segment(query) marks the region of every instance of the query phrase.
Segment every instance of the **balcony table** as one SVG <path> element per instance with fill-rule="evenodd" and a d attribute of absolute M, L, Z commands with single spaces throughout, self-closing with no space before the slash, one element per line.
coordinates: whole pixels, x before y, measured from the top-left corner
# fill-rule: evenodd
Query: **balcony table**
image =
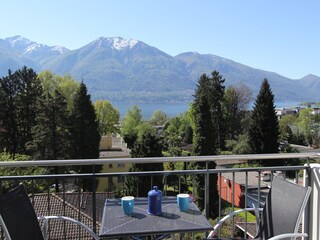
<path fill-rule="evenodd" d="M 178 209 L 176 199 L 175 197 L 164 197 L 162 201 L 162 214 L 158 216 L 150 214 L 148 214 L 148 202 L 147 198 L 135 198 L 134 212 L 132 216 L 125 215 L 122 209 L 120 199 L 106 199 L 105 201 L 99 237 L 104 238 L 108 238 L 132 236 L 146 236 L 178 233 L 193 232 L 201 232 L 210 231 L 214 228 L 193 202 L 190 202 L 188 212 L 182 212 Z"/>

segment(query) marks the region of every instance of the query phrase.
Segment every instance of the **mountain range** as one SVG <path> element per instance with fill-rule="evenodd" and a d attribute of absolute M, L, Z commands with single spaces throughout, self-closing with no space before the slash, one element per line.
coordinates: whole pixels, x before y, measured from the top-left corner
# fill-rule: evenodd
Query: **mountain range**
<path fill-rule="evenodd" d="M 225 86 L 235 85 L 242 82 L 252 89 L 254 99 L 258 92 L 263 79 L 267 78 L 277 101 L 320 101 L 320 77 L 310 74 L 301 79 L 290 79 L 276 73 L 252 68 L 228 59 L 211 54 L 201 54 L 194 52 L 182 53 L 176 56 L 172 56 L 141 41 L 116 37 L 111 38 L 101 37 L 76 50 L 70 50 L 64 47 L 46 45 L 37 43 L 20 36 L 15 36 L 0 40 L 0 76 L 7 75 L 8 69 L 15 70 L 25 65 L 37 71 L 49 70 L 60 75 L 69 74 L 77 80 L 85 82 L 93 99 L 101 98 L 121 102 L 143 102 L 188 101 L 192 100 L 197 81 L 203 73 L 209 74 L 216 69 L 226 80 Z"/>

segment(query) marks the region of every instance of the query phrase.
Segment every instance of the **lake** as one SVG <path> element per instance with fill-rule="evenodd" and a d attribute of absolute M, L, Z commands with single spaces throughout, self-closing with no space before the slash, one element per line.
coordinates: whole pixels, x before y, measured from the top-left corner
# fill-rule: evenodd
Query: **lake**
<path fill-rule="evenodd" d="M 141 109 L 141 113 L 143 117 L 143 119 L 150 119 L 150 118 L 155 111 L 160 110 L 166 113 L 169 117 L 173 117 L 178 115 L 187 111 L 189 107 L 189 103 L 185 102 L 181 103 L 132 103 L 116 102 L 111 104 L 118 109 L 120 113 L 120 116 L 122 119 L 130 108 L 135 105 L 139 107 Z M 293 107 L 297 106 L 302 102 L 280 101 L 275 103 L 275 104 L 277 108 L 288 107 Z M 253 108 L 253 103 L 251 103 L 249 107 L 249 108 Z"/>

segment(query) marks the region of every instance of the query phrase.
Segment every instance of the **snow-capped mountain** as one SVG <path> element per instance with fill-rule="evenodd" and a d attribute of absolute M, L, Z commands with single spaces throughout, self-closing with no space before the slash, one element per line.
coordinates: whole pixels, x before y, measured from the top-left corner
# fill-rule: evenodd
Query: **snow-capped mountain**
<path fill-rule="evenodd" d="M 32 41 L 21 36 L 13 36 L 15 37 L 10 37 L 5 39 L 5 40 L 13 50 L 19 53 L 32 58 L 35 58 L 36 60 L 50 57 L 55 56 L 61 55 L 69 51 L 67 48 L 58 46 L 49 46 Z"/>
<path fill-rule="evenodd" d="M 127 49 L 131 49 L 140 41 L 131 39 L 125 39 L 120 37 L 116 37 L 110 38 L 101 37 L 96 40 L 92 42 L 92 44 L 100 46 L 100 47 L 108 45 L 109 46 L 113 49 L 116 50 L 121 51 Z"/>
<path fill-rule="evenodd" d="M 290 79 L 273 72 L 269 72 L 257 69 L 211 54 L 201 54 L 194 52 L 183 53 L 176 56 L 172 56 L 160 50 L 141 41 L 116 37 L 101 37 L 78 49 L 70 50 L 62 47 L 40 44 L 20 36 L 0 39 L 0 77 L 7 74 L 8 69 L 15 70 L 25 65 L 39 72 L 43 70 L 50 70 L 59 75 L 69 74 L 78 80 L 86 83 L 93 98 L 102 98 L 114 101 L 154 102 L 159 101 L 192 101 L 197 79 L 204 73 L 210 74 L 214 70 L 218 71 L 226 79 L 225 86 L 237 84 L 241 81 L 253 90 L 254 98 L 257 93 L 264 78 L 268 79 L 277 101 L 287 100 L 300 101 L 320 101 L 320 78 L 313 75 L 297 80 Z"/>

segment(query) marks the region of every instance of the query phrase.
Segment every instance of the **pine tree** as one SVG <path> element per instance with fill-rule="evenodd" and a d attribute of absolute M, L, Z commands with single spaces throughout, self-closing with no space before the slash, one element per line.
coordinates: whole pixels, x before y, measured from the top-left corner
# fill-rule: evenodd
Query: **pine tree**
<path fill-rule="evenodd" d="M 14 76 L 18 85 L 18 91 L 16 104 L 18 125 L 19 139 L 19 152 L 22 153 L 31 154 L 26 148 L 26 143 L 32 140 L 32 127 L 35 126 L 37 113 L 36 110 L 36 106 L 39 99 L 43 95 L 43 90 L 39 79 L 36 72 L 32 69 L 25 66 L 21 69 L 15 71 Z"/>
<path fill-rule="evenodd" d="M 51 160 L 66 159 L 70 158 L 70 126 L 67 108 L 67 103 L 65 98 L 57 91 L 55 91 L 54 96 L 48 95 L 43 97 L 37 104 L 37 109 L 36 125 L 32 129 L 32 134 L 33 140 L 27 143 L 27 148 L 31 151 L 32 155 L 35 159 L 46 160 Z"/>
<path fill-rule="evenodd" d="M 261 86 L 260 91 L 256 99 L 254 107 L 252 113 L 251 122 L 249 130 L 249 143 L 252 153 L 256 154 L 269 153 L 278 153 L 279 145 L 279 128 L 278 121 L 275 110 L 274 101 L 274 96 L 271 90 L 267 79 L 264 79 Z M 266 166 L 277 165 L 281 164 L 281 161 L 274 161 L 271 160 L 267 161 L 263 161 L 262 164 Z"/>
<path fill-rule="evenodd" d="M 215 143 L 215 135 L 212 135 L 215 131 L 212 119 L 211 110 L 211 92 L 210 81 L 207 75 L 203 74 L 200 78 L 198 82 L 197 88 L 195 94 L 195 99 L 193 104 L 194 112 L 195 127 L 194 132 L 194 153 L 199 156 L 204 155 L 209 155 L 216 154 Z"/>
<path fill-rule="evenodd" d="M 87 92 L 87 86 L 82 82 L 78 91 L 75 96 L 74 101 L 73 109 L 71 115 L 71 132 L 72 152 L 73 152 L 71 157 L 74 159 L 99 159 L 99 145 L 101 137 L 99 133 L 98 123 L 94 107 L 91 101 L 90 96 Z M 95 172 L 99 172 L 102 170 L 102 166 L 100 165 L 98 166 L 82 166 L 76 169 L 75 170 L 81 173 Z M 90 180 L 83 182 L 82 186 L 84 190 L 92 189 Z"/>
<path fill-rule="evenodd" d="M 31 69 L 26 68 L 28 67 L 24 67 L 20 70 L 18 70 L 13 73 L 9 70 L 7 76 L 0 79 L 0 91 L 1 95 L 0 100 L 0 105 L 1 109 L 0 120 L 3 129 L 0 135 L 0 140 L 2 148 L 6 148 L 9 153 L 14 155 L 15 153 L 30 154 L 26 149 L 26 143 L 32 140 L 32 135 L 31 128 L 35 125 L 36 111 L 35 112 L 37 102 L 43 91 L 36 73 Z"/>
<path fill-rule="evenodd" d="M 132 148 L 131 153 L 132 158 L 155 157 L 163 157 L 162 150 L 162 145 L 160 139 L 153 133 L 149 132 L 145 132 L 142 136 L 142 138 L 137 140 Z M 149 175 L 145 177 L 128 177 L 126 180 L 126 186 L 128 194 L 133 194 L 137 196 L 141 196 L 145 197 L 152 188 L 151 183 L 151 179 Z M 163 163 L 149 163 L 147 164 L 134 164 L 130 171 L 140 172 L 145 171 L 163 171 Z M 156 186 L 160 189 L 163 189 L 162 176 L 152 176 L 152 185 Z"/>
<path fill-rule="evenodd" d="M 0 79 L 0 110 L 1 108 L 0 115 L 0 145 L 1 147 L 0 152 L 5 150 L 9 153 L 14 155 L 17 151 L 18 145 L 18 124 L 16 116 L 16 109 L 15 105 L 16 100 L 15 97 L 17 94 L 17 84 L 13 75 L 9 69 L 8 75 Z"/>
<path fill-rule="evenodd" d="M 216 146 L 220 151 L 225 149 L 225 128 L 226 128 L 224 119 L 223 117 L 222 104 L 224 96 L 225 86 L 223 85 L 225 81 L 225 79 L 216 71 L 211 72 L 212 76 L 210 79 L 212 87 L 212 97 L 211 110 L 213 121 L 214 126 L 216 133 Z"/>
<path fill-rule="evenodd" d="M 194 153 L 199 156 L 210 155 L 215 155 L 224 146 L 222 110 L 221 104 L 223 99 L 224 89 L 224 85 L 223 87 L 224 80 L 218 72 L 214 71 L 210 79 L 205 73 L 200 77 L 195 94 L 195 99 L 193 104 L 194 126 Z M 216 174 L 211 174 L 209 178 L 209 209 L 211 210 L 210 214 L 213 216 L 218 197 L 217 186 L 217 178 Z M 204 210 L 205 198 L 204 200 L 205 175 L 196 175 L 196 192 L 199 208 Z M 200 162 L 195 164 L 194 168 L 203 169 L 206 167 L 206 163 Z M 208 167 L 214 169 L 216 166 L 215 162 L 209 162 Z"/>
<path fill-rule="evenodd" d="M 43 96 L 38 102 L 36 112 L 37 110 L 36 124 L 32 128 L 32 136 L 34 138 L 25 145 L 35 159 L 46 160 L 68 159 L 70 156 L 70 130 L 69 117 L 66 100 L 57 90 L 52 95 L 48 93 L 47 96 Z M 64 173 L 65 168 L 56 166 L 48 169 L 48 171 L 55 174 Z M 55 180 L 56 191 L 59 192 L 59 179 Z"/>

